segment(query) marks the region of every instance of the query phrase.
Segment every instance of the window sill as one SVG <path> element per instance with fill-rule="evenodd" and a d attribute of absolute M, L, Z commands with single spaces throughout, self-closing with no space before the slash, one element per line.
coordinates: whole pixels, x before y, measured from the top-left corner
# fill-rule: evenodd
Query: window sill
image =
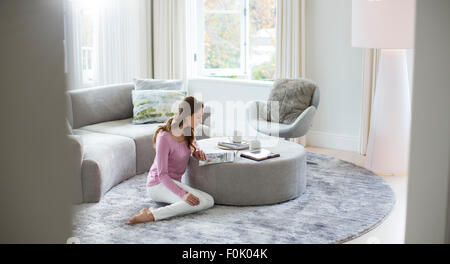
<path fill-rule="evenodd" d="M 247 84 L 254 85 L 273 86 L 273 81 L 262 81 L 258 80 L 240 79 L 223 78 L 219 77 L 195 77 L 197 78 L 192 78 L 188 80 L 191 81 L 195 81 L 199 80 L 209 82 L 218 82 L 234 84 L 240 84 L 244 85 Z"/>

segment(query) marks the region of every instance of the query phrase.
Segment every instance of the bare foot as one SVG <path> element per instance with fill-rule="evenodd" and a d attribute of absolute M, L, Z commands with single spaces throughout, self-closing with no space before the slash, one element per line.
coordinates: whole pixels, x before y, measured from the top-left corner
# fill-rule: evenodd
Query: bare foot
<path fill-rule="evenodd" d="M 129 221 L 124 224 L 129 225 L 130 225 L 138 223 L 142 223 L 154 221 L 154 217 L 151 211 L 153 208 L 147 209 L 149 208 L 142 208 L 144 209 L 140 210 L 138 214 L 132 217 Z"/>

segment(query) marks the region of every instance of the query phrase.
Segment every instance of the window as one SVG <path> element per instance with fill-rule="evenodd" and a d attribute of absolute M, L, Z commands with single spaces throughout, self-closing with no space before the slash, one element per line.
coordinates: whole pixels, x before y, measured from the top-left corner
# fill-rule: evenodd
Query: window
<path fill-rule="evenodd" d="M 82 82 L 84 86 L 88 85 L 97 81 L 96 75 L 97 76 L 96 72 L 94 72 L 93 59 L 97 57 L 97 52 L 94 48 L 94 41 L 96 38 L 95 34 L 96 30 L 96 20 L 98 19 L 98 15 L 96 13 L 95 6 L 86 4 L 81 8 L 79 10 L 80 14 L 79 18 L 80 18 L 79 24 L 80 30 L 80 38 L 81 45 L 80 49 L 81 59 L 80 57 L 82 72 L 81 70 Z"/>
<path fill-rule="evenodd" d="M 70 26 L 65 25 L 65 33 L 66 37 L 70 35 L 71 43 L 67 46 L 74 58 L 71 67 L 72 70 L 77 72 L 77 86 L 82 87 L 87 87 L 92 86 L 98 83 L 98 46 L 97 48 L 98 38 L 99 10 L 99 1 L 85 0 L 67 0 L 65 3 L 65 24 L 68 20 Z"/>
<path fill-rule="evenodd" d="M 127 82 L 138 76 L 144 76 L 148 74 L 151 62 L 147 60 L 149 51 L 147 15 L 146 8 L 150 3 L 146 0 L 67 0 L 65 14 L 67 43 L 68 73 L 72 89 Z"/>
<path fill-rule="evenodd" d="M 243 78 L 257 80 L 270 80 L 274 78 L 275 70 L 276 42 L 276 0 L 201 0 L 199 8 L 199 50 L 198 54 L 199 74 L 203 76 L 210 76 L 234 78 Z"/>

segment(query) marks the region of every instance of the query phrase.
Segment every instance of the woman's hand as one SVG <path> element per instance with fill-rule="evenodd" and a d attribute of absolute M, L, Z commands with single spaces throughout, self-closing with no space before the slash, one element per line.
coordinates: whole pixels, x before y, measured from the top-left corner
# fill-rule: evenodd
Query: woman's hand
<path fill-rule="evenodd" d="M 192 206 L 195 206 L 199 204 L 200 202 L 199 198 L 191 193 L 186 193 L 182 198 L 183 200 Z"/>
<path fill-rule="evenodd" d="M 194 152 L 193 155 L 195 158 L 201 161 L 207 160 L 206 159 L 206 155 L 202 150 L 198 150 Z"/>

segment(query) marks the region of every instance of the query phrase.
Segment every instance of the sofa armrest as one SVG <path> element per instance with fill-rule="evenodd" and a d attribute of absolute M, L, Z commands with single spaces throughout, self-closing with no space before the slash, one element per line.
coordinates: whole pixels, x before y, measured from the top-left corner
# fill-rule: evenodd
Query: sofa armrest
<path fill-rule="evenodd" d="M 68 135 L 68 140 L 70 148 L 70 156 L 73 163 L 71 167 L 76 169 L 73 173 L 72 181 L 73 191 L 73 203 L 83 203 L 82 182 L 82 177 L 81 172 L 83 157 L 83 143 L 82 136 L 76 135 Z"/>
<path fill-rule="evenodd" d="M 313 121 L 316 111 L 317 111 L 315 106 L 310 106 L 302 112 L 302 114 L 298 117 L 296 119 L 290 126 L 291 127 L 287 133 L 283 135 L 284 137 L 291 138 L 298 138 L 303 136 L 307 134 L 313 123 Z"/>

